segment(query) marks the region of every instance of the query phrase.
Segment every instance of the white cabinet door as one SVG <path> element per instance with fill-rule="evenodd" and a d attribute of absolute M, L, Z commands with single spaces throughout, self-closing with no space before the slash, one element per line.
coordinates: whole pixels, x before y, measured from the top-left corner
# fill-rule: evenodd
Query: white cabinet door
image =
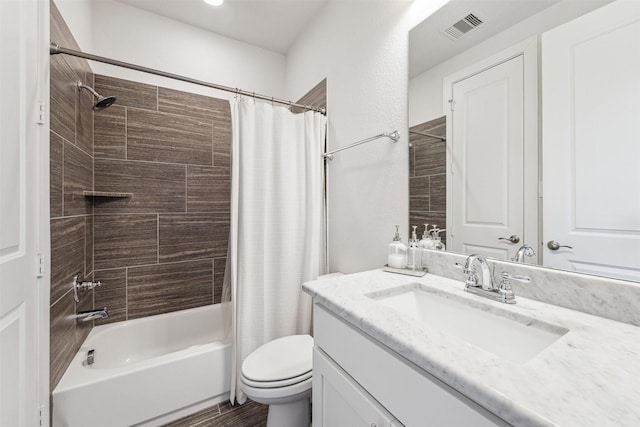
<path fill-rule="evenodd" d="M 617 1 L 550 31 L 542 35 L 542 125 L 543 157 L 543 213 L 544 264 L 551 267 L 640 281 L 640 1 Z M 552 250 L 547 247 L 549 240 L 572 247 Z"/>
<path fill-rule="evenodd" d="M 2 56 L 0 63 L 0 427 L 38 426 L 38 376 L 40 365 L 38 354 L 38 321 L 49 313 L 38 309 L 38 267 L 37 256 L 43 224 L 42 218 L 48 211 L 48 204 L 40 204 L 44 197 L 42 173 L 48 175 L 46 149 L 41 148 L 48 140 L 39 138 L 42 133 L 37 122 L 39 77 L 37 62 L 42 46 L 38 44 L 40 2 L 26 0 L 0 1 L 0 52 Z M 44 356 L 48 358 L 48 349 L 42 349 Z M 44 386 L 48 388 L 48 378 Z"/>
<path fill-rule="evenodd" d="M 402 427 L 402 425 L 350 377 L 346 373 L 319 350 L 314 347 L 313 358 L 313 427 Z"/>
<path fill-rule="evenodd" d="M 511 259 L 524 241 L 524 185 L 524 104 L 523 57 L 520 55 L 453 84 L 453 110 L 449 116 L 452 120 L 451 163 L 450 175 L 451 183 L 451 218 L 448 250 L 464 253 L 476 253 L 500 259 Z M 513 235 L 519 238 L 519 242 L 512 242 L 505 239 Z"/>

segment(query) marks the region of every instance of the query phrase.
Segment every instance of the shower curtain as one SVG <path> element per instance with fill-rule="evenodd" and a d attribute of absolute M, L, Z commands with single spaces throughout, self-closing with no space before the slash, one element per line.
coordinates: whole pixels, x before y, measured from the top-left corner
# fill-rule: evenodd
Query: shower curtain
<path fill-rule="evenodd" d="M 326 129 L 326 116 L 310 111 L 296 115 L 285 108 L 247 98 L 230 99 L 232 122 L 232 161 L 231 228 L 223 294 L 230 295 L 232 307 L 232 327 L 233 350 L 230 401 L 244 404 L 246 397 L 240 388 L 240 377 L 242 362 L 255 349 L 266 342 L 287 335 L 309 333 L 311 324 L 311 300 L 300 288 L 304 281 L 315 280 L 322 271 L 324 217 L 323 204 L 324 169 L 322 156 Z"/>

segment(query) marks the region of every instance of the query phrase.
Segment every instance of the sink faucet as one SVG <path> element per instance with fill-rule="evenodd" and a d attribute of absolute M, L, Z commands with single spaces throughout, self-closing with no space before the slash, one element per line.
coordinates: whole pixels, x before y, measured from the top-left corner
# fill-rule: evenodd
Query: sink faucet
<path fill-rule="evenodd" d="M 488 263 L 485 257 L 477 254 L 472 254 L 467 259 L 463 271 L 469 275 L 466 282 L 466 287 L 478 287 L 476 272 L 476 268 L 474 265 L 475 263 L 480 264 L 482 281 L 481 286 L 483 290 L 490 290 L 494 289 L 492 274 Z"/>
<path fill-rule="evenodd" d="M 481 296 L 509 304 L 516 304 L 515 296 L 510 285 L 509 281 L 516 281 L 525 283 L 530 282 L 530 278 L 522 275 L 512 275 L 506 272 L 502 272 L 500 285 L 496 287 L 493 282 L 493 276 L 488 262 L 485 257 L 477 254 L 473 254 L 468 257 L 464 266 L 460 264 L 456 263 L 457 267 L 462 268 L 467 277 L 465 283 L 465 291 Z M 478 284 L 478 279 L 476 273 L 476 263 L 481 267 L 482 283 Z"/>
<path fill-rule="evenodd" d="M 525 257 L 530 258 L 534 257 L 535 253 L 533 249 L 530 245 L 526 244 L 525 244 L 519 248 L 517 252 L 515 257 L 511 260 L 517 262 L 524 263 Z"/>

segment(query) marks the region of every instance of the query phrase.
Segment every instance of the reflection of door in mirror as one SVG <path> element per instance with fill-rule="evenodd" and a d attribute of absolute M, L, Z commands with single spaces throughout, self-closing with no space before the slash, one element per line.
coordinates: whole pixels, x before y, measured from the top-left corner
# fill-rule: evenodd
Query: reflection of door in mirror
<path fill-rule="evenodd" d="M 575 271 L 640 281 L 640 146 L 640 18 L 640 5 L 635 2 L 615 2 L 542 35 L 542 118 L 544 209 L 543 235 L 545 244 L 544 265 Z"/>
<path fill-rule="evenodd" d="M 524 237 L 523 211 L 523 172 L 524 156 L 523 114 L 524 110 L 523 85 L 523 59 L 521 55 L 507 61 L 475 73 L 463 79 L 452 83 L 449 116 L 451 120 L 450 144 L 452 153 L 449 171 L 451 193 L 451 212 L 449 230 L 449 248 L 455 252 L 474 253 L 499 259 L 513 259 Z"/>

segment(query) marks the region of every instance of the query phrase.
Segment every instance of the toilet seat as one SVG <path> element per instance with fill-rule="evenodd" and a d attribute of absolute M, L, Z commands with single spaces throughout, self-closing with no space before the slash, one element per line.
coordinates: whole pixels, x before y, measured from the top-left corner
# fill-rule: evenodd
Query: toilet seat
<path fill-rule="evenodd" d="M 303 382 L 312 377 L 312 360 L 313 338 L 308 335 L 294 335 L 276 339 L 263 345 L 250 354 L 242 364 L 241 373 L 241 381 L 248 386 L 256 388 L 280 388 Z"/>
<path fill-rule="evenodd" d="M 307 378 L 306 380 L 290 385 L 282 387 L 265 388 L 261 387 L 253 387 L 243 382 L 242 384 L 242 388 L 245 394 L 251 399 L 259 403 L 267 404 L 282 403 L 293 401 L 300 399 L 300 396 L 310 396 L 312 385 L 312 378 Z"/>
<path fill-rule="evenodd" d="M 252 387 L 259 388 L 276 388 L 283 387 L 299 383 L 303 381 L 312 377 L 312 371 L 309 371 L 299 376 L 291 378 L 273 381 L 255 381 L 248 378 L 242 374 L 241 380 L 245 384 Z"/>

